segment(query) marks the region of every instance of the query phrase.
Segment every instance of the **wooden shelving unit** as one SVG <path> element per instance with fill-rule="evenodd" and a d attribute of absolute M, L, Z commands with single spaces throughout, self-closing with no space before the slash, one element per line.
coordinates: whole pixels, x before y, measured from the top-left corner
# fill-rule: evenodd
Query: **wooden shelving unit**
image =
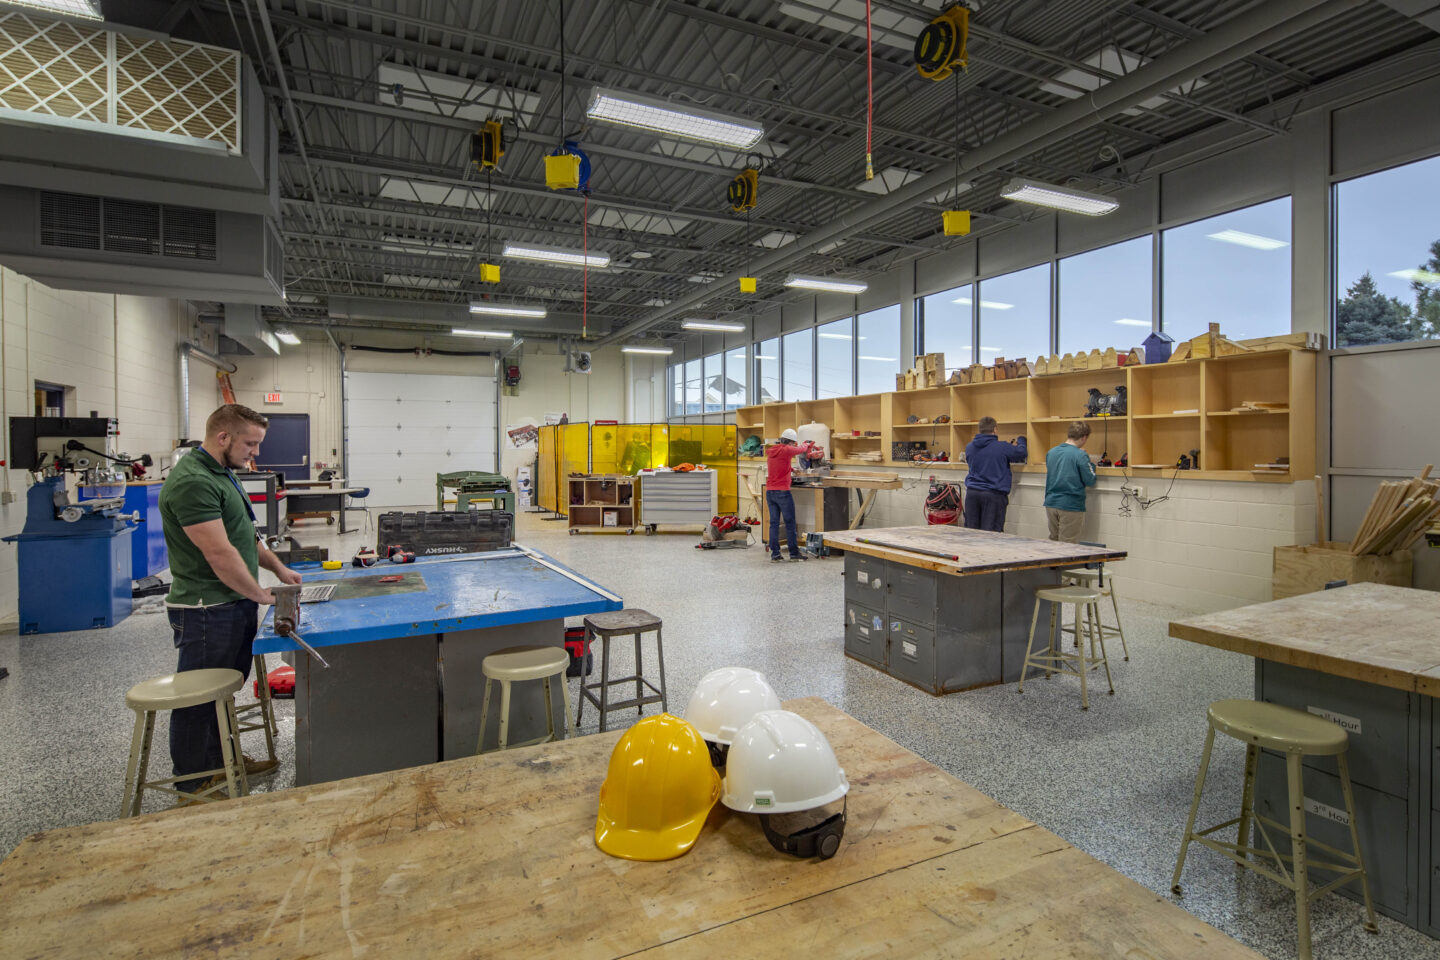
<path fill-rule="evenodd" d="M 905 465 L 890 456 L 894 442 L 924 441 L 931 450 L 945 450 L 954 459 L 973 436 L 980 416 L 996 417 L 998 435 L 1005 440 L 1024 433 L 1032 451 L 1031 462 L 1014 469 L 1043 473 L 1043 452 L 1064 440 L 1071 421 L 1084 418 L 1092 427 L 1091 453 L 1129 454 L 1130 464 L 1157 464 L 1170 471 L 1181 455 L 1198 449 L 1201 469 L 1180 472 L 1180 478 L 1293 482 L 1315 475 L 1315 402 L 1317 353 L 1288 349 L 1174 363 L 1130 366 L 1056 375 L 795 403 L 778 403 L 741 408 L 736 414 L 737 440 L 752 432 L 771 441 L 784 429 L 814 420 L 830 426 L 835 463 Z M 1121 384 L 1127 388 L 1127 415 L 1103 418 L 1084 417 L 1090 387 L 1112 395 Z M 1253 473 L 1256 464 L 1274 462 L 1288 456 L 1290 473 Z M 854 453 L 879 449 L 882 459 L 853 460 Z M 965 469 L 959 463 L 925 463 L 926 469 Z M 1101 475 L 1123 475 L 1122 468 L 1098 468 Z M 927 419 L 932 423 L 908 424 L 909 416 Z M 1264 405 L 1254 412 L 1240 412 L 1245 405 Z M 951 417 L 949 423 L 933 423 L 941 414 Z"/>
<path fill-rule="evenodd" d="M 604 529 L 634 533 L 636 521 L 635 477 L 627 475 L 591 475 L 593 476 L 567 478 L 568 511 L 567 515 L 569 532 L 573 535 L 582 529 Z M 613 516 L 614 522 L 606 523 L 607 515 Z"/>

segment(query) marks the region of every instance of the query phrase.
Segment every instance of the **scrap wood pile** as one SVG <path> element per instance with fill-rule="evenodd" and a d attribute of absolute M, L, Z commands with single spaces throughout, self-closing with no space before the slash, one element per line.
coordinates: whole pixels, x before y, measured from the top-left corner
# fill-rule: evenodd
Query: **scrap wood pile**
<path fill-rule="evenodd" d="M 1351 553 L 1357 555 L 1367 554 L 1384 555 L 1410 548 L 1425 532 L 1430 523 L 1440 516 L 1440 482 L 1427 480 L 1433 466 L 1427 465 L 1420 475 L 1409 480 L 1382 482 L 1352 542 Z"/>

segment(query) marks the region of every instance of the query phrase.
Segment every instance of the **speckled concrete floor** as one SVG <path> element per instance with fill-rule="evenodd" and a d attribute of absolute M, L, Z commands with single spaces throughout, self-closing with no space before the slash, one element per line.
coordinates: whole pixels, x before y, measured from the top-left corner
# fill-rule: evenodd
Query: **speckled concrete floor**
<path fill-rule="evenodd" d="M 840 560 L 772 565 L 763 549 L 697 552 L 694 535 L 566 535 L 564 525 L 522 513 L 518 539 L 578 569 L 664 619 L 670 710 L 680 714 L 697 679 L 721 664 L 750 666 L 766 673 L 782 698 L 818 695 L 1167 898 L 1178 843 L 1203 742 L 1205 705 L 1216 699 L 1253 695 L 1251 659 L 1168 639 L 1164 625 L 1178 612 L 1125 597 L 1120 585 L 1132 660 L 1115 664 L 1116 697 L 1094 696 L 1091 711 L 1081 713 L 1074 680 L 1054 680 L 1019 697 L 1012 685 L 935 698 L 843 656 L 839 611 L 842 582 Z M 123 704 L 123 691 L 137 680 L 173 670 L 174 652 L 162 613 L 138 613 L 113 630 L 32 637 L 0 634 L 0 660 L 13 674 L 0 685 L 0 851 L 8 852 L 24 835 L 41 829 L 113 818 L 119 810 L 132 716 Z M 1294 901 L 1276 885 L 1236 870 L 1216 854 L 1196 848 L 1187 862 L 1181 906 L 1273 959 L 1295 957 Z M 1383 917 L 1380 937 L 1363 934 L 1358 904 L 1330 895 L 1316 905 L 1313 924 L 1316 955 L 1323 960 L 1440 957 L 1440 943 Z M 1217 745 L 1201 821 L 1225 820 L 1238 802 L 1243 751 L 1223 738 Z M 293 785 L 293 741 L 284 734 L 293 717 L 289 702 L 280 701 L 280 772 L 252 785 L 257 792 Z M 309 523 L 300 527 L 300 539 L 347 556 L 369 537 Z M 260 754 L 264 743 L 251 733 L 246 752 Z M 588 712 L 582 733 L 595 732 L 594 714 Z M 163 717 L 156 735 L 157 748 L 166 742 Z M 625 666 L 624 644 L 615 655 Z"/>

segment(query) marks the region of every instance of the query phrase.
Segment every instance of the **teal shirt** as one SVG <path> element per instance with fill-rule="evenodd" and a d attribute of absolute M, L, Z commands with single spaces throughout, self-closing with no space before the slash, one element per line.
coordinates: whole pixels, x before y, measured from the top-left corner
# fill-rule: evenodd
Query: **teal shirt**
<path fill-rule="evenodd" d="M 1047 474 L 1043 506 L 1062 510 L 1082 512 L 1086 509 L 1086 488 L 1096 485 L 1096 474 L 1088 456 L 1082 449 L 1071 444 L 1062 442 L 1047 452 L 1046 459 Z"/>
<path fill-rule="evenodd" d="M 161 490 L 159 507 L 173 580 L 166 604 L 182 607 L 206 606 L 243 599 L 219 579 L 202 552 L 184 532 L 184 527 L 216 519 L 222 520 L 227 538 L 240 554 L 252 576 L 258 575 L 258 552 L 255 527 L 235 476 L 202 450 L 194 450 L 180 459 L 173 467 Z"/>

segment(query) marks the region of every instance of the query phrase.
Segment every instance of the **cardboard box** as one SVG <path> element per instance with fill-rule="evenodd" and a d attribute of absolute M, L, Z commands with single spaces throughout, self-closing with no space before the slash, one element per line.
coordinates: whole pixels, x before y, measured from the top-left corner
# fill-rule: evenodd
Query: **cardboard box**
<path fill-rule="evenodd" d="M 1389 556 L 1353 555 L 1349 552 L 1351 544 L 1347 542 L 1328 542 L 1309 546 L 1278 546 L 1273 549 L 1272 599 L 1279 599 L 1322 590 L 1327 582 L 1343 579 L 1349 583 L 1368 582 L 1407 587 L 1412 585 L 1413 558 L 1410 551 L 1399 551 Z"/>
<path fill-rule="evenodd" d="M 606 510 L 602 512 L 602 526 L 607 527 L 618 527 L 618 511 L 610 510 Z"/>

